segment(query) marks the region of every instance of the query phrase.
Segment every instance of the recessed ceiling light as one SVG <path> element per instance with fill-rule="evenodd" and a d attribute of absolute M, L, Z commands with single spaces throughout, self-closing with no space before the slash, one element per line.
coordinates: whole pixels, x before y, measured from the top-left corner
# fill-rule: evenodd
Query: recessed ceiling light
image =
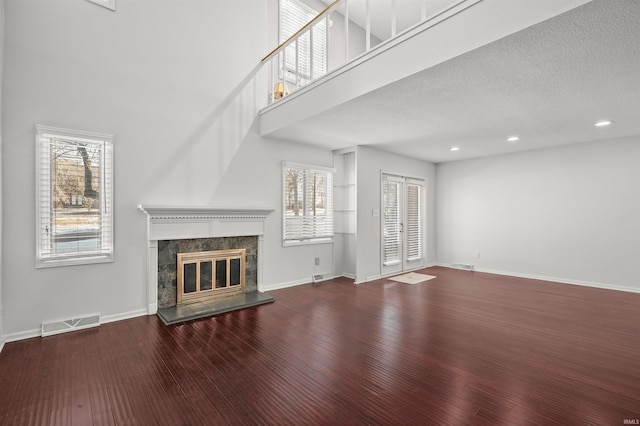
<path fill-rule="evenodd" d="M 452 151 L 459 151 L 460 149 L 460 147 L 454 146 L 452 148 L 451 146 L 449 150 Z"/>
<path fill-rule="evenodd" d="M 609 120 L 603 120 L 595 123 L 595 126 L 598 127 L 605 127 L 611 125 L 613 122 Z"/>
<path fill-rule="evenodd" d="M 519 140 L 520 138 L 517 136 L 512 136 L 507 139 L 508 142 L 515 142 Z"/>

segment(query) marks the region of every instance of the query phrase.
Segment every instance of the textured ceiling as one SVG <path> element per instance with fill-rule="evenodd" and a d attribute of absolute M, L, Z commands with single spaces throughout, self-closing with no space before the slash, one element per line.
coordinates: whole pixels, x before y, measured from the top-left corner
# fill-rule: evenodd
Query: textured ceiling
<path fill-rule="evenodd" d="M 587 4 L 468 53 L 389 85 L 278 131 L 273 136 L 335 149 L 356 145 L 370 145 L 387 151 L 435 162 L 440 162 L 634 135 L 640 135 L 640 0 L 595 0 Z M 606 128 L 596 128 L 592 125 L 599 119 L 614 119 L 614 124 Z M 507 144 L 506 137 L 519 134 L 521 141 Z M 460 152 L 449 152 L 450 146 L 460 146 Z"/>

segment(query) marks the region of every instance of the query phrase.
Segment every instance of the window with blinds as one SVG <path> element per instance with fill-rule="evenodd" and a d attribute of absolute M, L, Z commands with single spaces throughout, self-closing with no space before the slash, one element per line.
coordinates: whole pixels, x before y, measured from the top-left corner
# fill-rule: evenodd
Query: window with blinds
<path fill-rule="evenodd" d="M 325 74 L 327 70 L 327 34 L 326 21 L 322 19 L 314 25 L 311 30 L 299 37 L 297 43 L 291 43 L 284 51 L 280 58 L 280 79 L 284 77 L 286 81 L 302 86 Z M 300 2 L 295 0 L 280 0 L 280 44 L 285 41 L 313 19 L 317 15 L 316 11 Z"/>
<path fill-rule="evenodd" d="M 407 248 L 406 259 L 409 261 L 420 260 L 423 256 L 423 229 L 422 184 L 414 183 L 407 179 L 406 190 L 407 215 L 406 222 L 406 240 Z"/>
<path fill-rule="evenodd" d="M 36 125 L 37 177 L 37 267 L 46 267 L 105 262 L 112 261 L 113 251 L 112 136 Z"/>
<path fill-rule="evenodd" d="M 286 162 L 283 165 L 283 245 L 290 245 L 331 241 L 333 237 L 333 221 L 334 217 L 333 204 L 333 174 L 334 170 L 317 166 L 309 166 Z"/>
<path fill-rule="evenodd" d="M 405 177 L 383 174 L 382 183 L 382 205 L 383 209 L 382 226 L 383 237 L 382 242 L 382 267 L 395 267 L 386 269 L 388 273 L 396 269 L 399 271 L 412 266 L 407 263 L 423 260 L 424 254 L 424 210 L 423 203 L 424 181 Z"/>
<path fill-rule="evenodd" d="M 386 177 L 383 181 L 383 241 L 383 265 L 388 266 L 402 262 L 402 255 L 401 251 L 402 245 L 402 235 L 401 188 L 401 181 L 395 180 Z"/>

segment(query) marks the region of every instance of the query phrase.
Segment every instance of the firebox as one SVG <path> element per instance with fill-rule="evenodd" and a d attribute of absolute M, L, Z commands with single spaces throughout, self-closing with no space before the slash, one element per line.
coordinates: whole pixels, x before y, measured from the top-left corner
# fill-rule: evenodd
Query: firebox
<path fill-rule="evenodd" d="M 177 305 L 235 295 L 245 292 L 246 249 L 221 250 L 184 253 L 177 253 Z"/>

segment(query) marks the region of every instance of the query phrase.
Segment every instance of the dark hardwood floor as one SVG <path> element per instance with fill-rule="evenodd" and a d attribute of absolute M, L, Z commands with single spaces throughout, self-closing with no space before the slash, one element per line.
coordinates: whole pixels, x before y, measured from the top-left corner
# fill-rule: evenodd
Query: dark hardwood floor
<path fill-rule="evenodd" d="M 414 286 L 383 280 L 355 286 L 345 278 L 270 292 L 277 299 L 275 303 L 166 327 L 155 315 L 107 324 L 95 329 L 8 343 L 0 355 L 0 425 L 54 424 L 70 425 L 144 424 L 153 425 L 290 424 L 564 425 L 581 424 L 619 425 L 640 420 L 640 295 L 435 267 L 422 271 L 438 278 Z"/>

